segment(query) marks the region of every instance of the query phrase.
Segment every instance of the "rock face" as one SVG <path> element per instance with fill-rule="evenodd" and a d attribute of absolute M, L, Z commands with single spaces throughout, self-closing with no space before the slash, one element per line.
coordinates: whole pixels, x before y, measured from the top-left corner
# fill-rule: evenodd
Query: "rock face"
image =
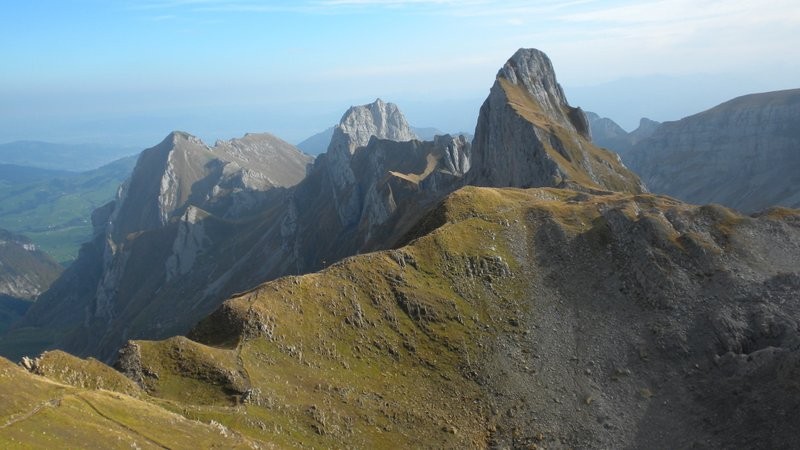
<path fill-rule="evenodd" d="M 665 122 L 648 138 L 638 143 L 629 153 L 626 163 L 639 174 L 652 191 L 673 196 L 692 203 L 718 203 L 747 212 L 757 211 L 773 205 L 800 207 L 800 155 L 797 150 L 800 146 L 800 90 L 787 90 L 739 97 L 706 111 L 675 122 Z"/>
<path fill-rule="evenodd" d="M 0 229 L 0 295 L 32 301 L 36 299 L 42 292 L 46 290 L 62 271 L 62 267 L 46 254 L 40 250 L 26 237 L 12 233 L 6 230 Z"/>
<path fill-rule="evenodd" d="M 371 104 L 352 107 L 345 113 L 340 122 L 334 129 L 323 166 L 327 172 L 328 179 L 334 184 L 330 188 L 340 221 L 344 227 L 353 226 L 358 219 L 361 207 L 357 190 L 355 189 L 356 177 L 350 165 L 353 154 L 359 149 L 367 146 L 372 137 L 395 141 L 409 141 L 416 138 L 406 120 L 396 105 L 378 99 Z"/>
<path fill-rule="evenodd" d="M 395 104 L 385 102 L 378 98 L 375 102 L 365 105 L 351 107 L 344 115 L 339 124 L 335 129 L 330 148 L 341 143 L 341 138 L 347 134 L 347 147 L 351 154 L 358 148 L 366 146 L 373 136 L 380 138 L 399 142 L 412 140 L 417 138 L 403 115 Z"/>
<path fill-rule="evenodd" d="M 530 187 L 539 186 L 569 186 L 575 188 L 641 192 L 644 188 L 635 175 L 624 167 L 617 155 L 596 147 L 591 142 L 588 122 L 581 109 L 570 107 L 556 79 L 552 64 L 545 54 L 535 49 L 520 49 L 501 69 L 487 99 L 481 109 L 475 133 L 472 168 L 467 180 L 469 184 L 492 186 Z"/>
<path fill-rule="evenodd" d="M 117 200 L 118 206 L 110 216 L 109 233 L 114 242 L 118 242 L 131 233 L 163 227 L 176 217 L 181 216 L 190 204 L 225 217 L 239 217 L 255 210 L 259 205 L 260 193 L 275 187 L 291 186 L 301 181 L 311 159 L 283 141 L 268 134 L 248 134 L 244 138 L 218 142 L 210 148 L 197 138 L 183 132 L 173 132 L 158 145 L 143 152 L 130 179 L 122 188 Z"/>
<path fill-rule="evenodd" d="M 390 246 L 411 223 L 402 219 L 408 211 L 423 211 L 463 183 L 463 176 L 470 167 L 471 145 L 463 136 L 438 136 L 433 141 L 423 142 L 416 140 L 405 118 L 396 106 L 378 99 L 375 103 L 350 108 L 334 130 L 328 151 L 317 159 L 308 177 L 293 190 L 289 207 L 282 226 L 281 246 L 295 261 L 294 273 L 303 273 L 321 268 L 344 257 L 360 252 Z"/>
<path fill-rule="evenodd" d="M 292 146 L 268 134 L 250 135 L 229 141 L 220 141 L 212 148 L 187 133 L 173 132 L 157 146 L 143 151 L 129 180 L 121 187 L 116 200 L 95 211 L 92 217 L 95 238 L 82 248 L 76 261 L 0 344 L 4 354 L 18 357 L 17 352 L 29 350 L 24 342 L 27 328 L 46 327 L 51 341 L 37 340 L 39 346 L 58 346 L 76 354 L 109 357 L 127 336 L 157 334 L 162 330 L 178 330 L 183 322 L 197 320 L 214 308 L 214 287 L 207 284 L 219 270 L 206 262 L 241 250 L 228 247 L 237 227 L 234 221 L 260 214 L 265 206 L 285 199 L 285 188 L 302 180 L 312 159 Z M 202 270 L 193 271 L 200 260 L 205 258 Z M 171 296 L 183 296 L 183 302 L 172 300 Z"/>
<path fill-rule="evenodd" d="M 268 135 L 253 135 L 209 147 L 188 134 L 175 132 L 157 146 L 144 151 L 130 180 L 122 187 L 117 201 L 95 212 L 95 240 L 83 248 L 81 258 L 28 315 L 23 323 L 0 342 L 0 351 L 15 358 L 17 349 L 30 347 L 16 345 L 30 327 L 47 327 L 61 332 L 47 344 L 81 355 L 93 355 L 110 361 L 127 338 L 164 337 L 185 332 L 233 293 L 247 290 L 263 282 L 286 274 L 310 272 L 354 253 L 388 245 L 414 222 L 398 224 L 396 219 L 410 209 L 418 215 L 460 184 L 463 174 L 469 167 L 469 143 L 462 137 L 444 137 L 425 143 L 414 140 L 407 123 L 396 106 L 379 100 L 372 104 L 350 108 L 336 129 L 327 153 L 307 168 L 310 160 L 292 147 Z"/>

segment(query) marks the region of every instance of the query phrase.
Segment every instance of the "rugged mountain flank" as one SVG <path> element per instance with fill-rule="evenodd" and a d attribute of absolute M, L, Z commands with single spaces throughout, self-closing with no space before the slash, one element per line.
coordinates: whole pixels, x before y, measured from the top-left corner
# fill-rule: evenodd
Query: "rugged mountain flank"
<path fill-rule="evenodd" d="M 0 341 L 0 351 L 15 358 L 53 346 L 78 354 L 112 359 L 125 340 L 135 337 L 159 338 L 182 333 L 214 309 L 228 296 L 289 273 L 306 273 L 363 250 L 387 245 L 378 237 L 397 238 L 405 225 L 390 220 L 395 211 L 432 204 L 454 188 L 469 165 L 469 144 L 462 138 L 443 137 L 432 143 L 409 141 L 398 143 L 383 138 L 410 139 L 414 136 L 396 106 L 378 100 L 374 104 L 351 108 L 343 117 L 327 152 L 308 169 L 301 154 L 286 144 L 277 145 L 273 137 L 248 135 L 244 139 L 217 143 L 212 149 L 185 133 L 173 133 L 158 146 L 144 151 L 130 180 L 121 190 L 117 203 L 97 210 L 93 219 L 97 227 L 94 241 L 85 246 L 80 259 L 18 327 Z M 301 184 L 289 189 L 273 187 L 298 182 L 309 172 Z"/>
<path fill-rule="evenodd" d="M 672 196 L 693 203 L 718 203 L 747 212 L 756 211 L 776 205 L 795 207 L 800 206 L 800 118 L 800 90 L 788 90 L 743 96 L 729 101 L 709 110 L 677 121 L 663 123 L 651 137 L 640 142 L 630 151 L 626 161 L 633 170 L 637 172 L 652 191 Z"/>
<path fill-rule="evenodd" d="M 2 353 L 17 358 L 55 345 L 80 355 L 113 355 L 120 344 L 129 336 L 174 333 L 206 315 L 219 304 L 214 295 L 230 295 L 234 290 L 219 294 L 208 284 L 213 274 L 226 271 L 242 250 L 235 242 L 241 221 L 264 213 L 265 206 L 283 201 L 286 187 L 303 179 L 311 159 L 292 146 L 268 134 L 247 136 L 208 147 L 197 138 L 181 132 L 172 132 L 162 143 L 142 153 L 131 177 L 121 188 L 115 201 L 95 211 L 92 217 L 95 238 L 82 248 L 78 259 L 15 327 L 0 342 Z"/>
<path fill-rule="evenodd" d="M 640 192 L 645 189 L 637 177 L 623 165 L 616 154 L 597 147 L 591 143 L 589 124 L 582 110 L 569 106 L 563 91 L 557 82 L 551 62 L 545 54 L 535 49 L 519 49 L 500 71 L 487 99 L 481 108 L 475 133 L 472 169 L 467 179 L 470 185 L 524 187 L 548 186 L 635 192 Z"/>
<path fill-rule="evenodd" d="M 280 225 L 280 234 L 265 236 L 272 244 L 271 253 L 280 254 L 282 266 L 277 266 L 268 279 L 287 274 L 300 274 L 320 269 L 342 258 L 362 252 L 391 247 L 420 216 L 448 193 L 462 185 L 463 176 L 469 168 L 471 146 L 463 136 L 438 136 L 433 141 L 423 142 L 416 140 L 405 118 L 396 105 L 378 100 L 374 103 L 350 108 L 335 129 L 327 152 L 317 158 L 307 178 L 294 189 Z"/>
<path fill-rule="evenodd" d="M 117 367 L 144 390 L 142 400 L 203 423 L 224 426 L 230 438 L 287 448 L 315 447 L 396 448 L 519 448 L 534 447 L 605 448 L 708 447 L 796 447 L 800 392 L 797 388 L 800 334 L 798 326 L 800 279 L 796 264 L 800 254 L 800 213 L 779 208 L 757 217 L 746 217 L 719 206 L 696 207 L 655 195 L 606 194 L 596 195 L 561 189 L 500 189 L 465 187 L 451 195 L 413 228 L 409 246 L 344 259 L 319 273 L 282 278 L 231 299 L 184 338 L 131 342 L 121 353 Z M 87 364 L 54 355 L 31 363 L 34 372 L 55 378 Z M 37 429 L 34 424 L 21 422 L 0 431 L 0 439 Z M 109 374 L 98 374 L 104 386 L 128 387 Z M 65 379 L 83 389 L 92 388 L 80 376 Z"/>

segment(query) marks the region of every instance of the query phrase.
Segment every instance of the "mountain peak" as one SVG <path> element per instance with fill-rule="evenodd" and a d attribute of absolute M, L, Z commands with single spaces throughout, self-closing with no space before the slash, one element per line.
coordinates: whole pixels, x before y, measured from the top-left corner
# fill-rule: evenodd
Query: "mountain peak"
<path fill-rule="evenodd" d="M 585 137 L 589 138 L 589 128 L 587 119 L 580 109 L 569 106 L 562 88 L 556 79 L 555 71 L 551 61 L 545 53 L 537 49 L 529 48 L 521 48 L 508 60 L 498 73 L 497 77 L 522 88 L 533 97 L 543 113 L 558 121 L 562 125 L 577 132 Z"/>
<path fill-rule="evenodd" d="M 472 167 L 467 179 L 470 184 L 503 187 L 507 186 L 522 187 L 555 186 L 576 189 L 595 189 L 636 192 L 644 189 L 637 177 L 621 164 L 618 156 L 592 145 L 588 121 L 582 110 L 569 105 L 562 89 L 557 81 L 551 61 L 543 52 L 535 49 L 519 49 L 499 70 L 496 81 L 481 109 L 475 134 Z"/>
<path fill-rule="evenodd" d="M 182 142 L 186 142 L 199 145 L 205 145 L 200 138 L 183 131 L 178 130 L 174 130 L 168 134 L 166 138 L 162 141 L 162 145 L 166 143 L 173 145 L 177 145 Z"/>
<path fill-rule="evenodd" d="M 401 110 L 395 104 L 385 102 L 379 98 L 372 103 L 364 105 L 350 107 L 343 116 L 337 128 L 349 136 L 350 142 L 349 149 L 351 154 L 359 147 L 366 146 L 372 136 L 395 141 L 405 141 L 417 139 Z"/>

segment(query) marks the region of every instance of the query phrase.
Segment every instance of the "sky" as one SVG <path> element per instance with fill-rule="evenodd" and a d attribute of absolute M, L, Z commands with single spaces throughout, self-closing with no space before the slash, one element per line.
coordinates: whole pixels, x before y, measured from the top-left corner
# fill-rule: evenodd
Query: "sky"
<path fill-rule="evenodd" d="M 241 136 L 246 132 L 270 132 L 293 143 L 335 124 L 349 105 L 368 103 L 379 97 L 397 104 L 413 125 L 435 127 L 448 132 L 474 130 L 478 112 L 499 68 L 520 47 L 535 47 L 549 54 L 570 103 L 612 118 L 629 131 L 645 116 L 659 121 L 676 120 L 742 94 L 800 87 L 800 3 L 796 0 L 665 0 L 648 1 L 550 0 L 539 1 L 449 0 L 57 0 L 4 1 L 0 13 L 0 143 L 18 140 L 42 140 L 54 142 L 95 142 L 144 147 L 154 145 L 173 129 L 185 130 L 209 142 Z"/>

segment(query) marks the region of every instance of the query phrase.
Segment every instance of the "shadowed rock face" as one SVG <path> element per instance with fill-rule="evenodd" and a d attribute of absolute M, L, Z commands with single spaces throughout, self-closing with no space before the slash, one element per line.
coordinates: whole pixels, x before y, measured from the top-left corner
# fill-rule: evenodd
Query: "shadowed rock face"
<path fill-rule="evenodd" d="M 575 188 L 641 192 L 644 188 L 635 175 L 624 167 L 616 154 L 596 147 L 591 143 L 589 127 L 586 117 L 580 109 L 569 106 L 562 90 L 558 84 L 550 61 L 544 53 L 534 49 L 520 49 L 501 69 L 487 99 L 481 108 L 473 144 L 472 168 L 467 180 L 469 184 L 492 186 L 530 187 L 539 186 L 569 186 Z"/>
<path fill-rule="evenodd" d="M 357 177 L 350 166 L 350 161 L 354 153 L 360 148 L 366 147 L 372 137 L 395 141 L 409 141 L 416 138 L 404 116 L 394 104 L 377 100 L 371 104 L 351 107 L 343 116 L 340 122 L 335 128 L 322 165 L 325 169 L 332 185 L 330 189 L 341 224 L 346 227 L 354 225 L 358 220 L 360 209 L 358 194 L 354 189 Z"/>
<path fill-rule="evenodd" d="M 217 305 L 208 305 L 207 284 L 212 267 L 205 258 L 222 254 L 213 248 L 230 238 L 236 227 L 229 219 L 241 220 L 259 213 L 267 205 L 284 196 L 283 190 L 303 179 L 311 159 L 292 146 L 268 134 L 250 134 L 240 139 L 218 141 L 213 148 L 187 133 L 173 132 L 158 145 L 143 151 L 129 180 L 121 187 L 116 200 L 93 213 L 94 239 L 83 246 L 79 258 L 28 313 L 0 346 L 6 354 L 18 357 L 39 347 L 55 345 L 81 355 L 109 357 L 126 337 L 173 329 L 185 321 L 196 321 Z M 196 286 L 197 290 L 186 298 L 189 304 L 167 300 L 178 286 Z M 47 329 L 27 347 L 27 326 Z"/>
<path fill-rule="evenodd" d="M 800 208 L 800 154 L 797 150 L 800 146 L 800 90 L 787 90 L 739 97 L 709 110 L 677 121 L 663 123 L 652 136 L 640 142 L 630 151 L 626 161 L 641 177 L 652 191 L 673 196 L 692 203 L 718 203 L 747 212 L 753 212 L 776 205 Z"/>

